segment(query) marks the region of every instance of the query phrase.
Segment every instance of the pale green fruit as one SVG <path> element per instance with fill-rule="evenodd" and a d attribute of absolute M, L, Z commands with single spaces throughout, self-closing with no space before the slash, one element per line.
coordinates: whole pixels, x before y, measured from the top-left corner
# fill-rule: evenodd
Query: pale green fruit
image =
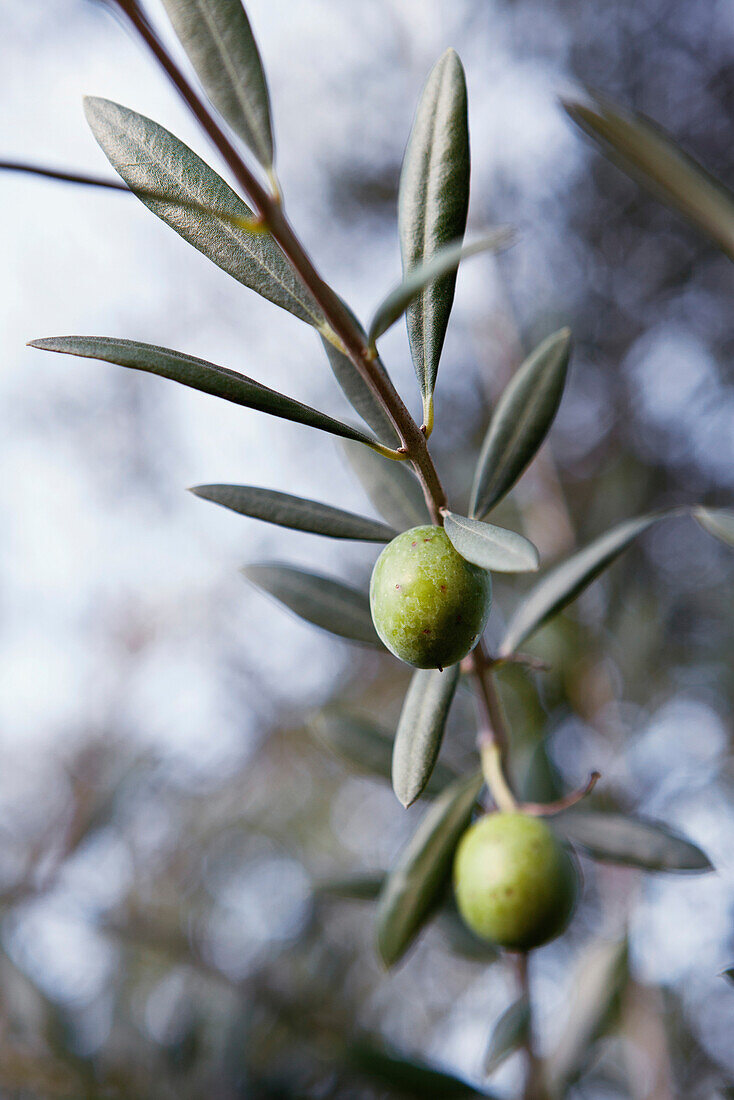
<path fill-rule="evenodd" d="M 454 862 L 454 887 L 459 910 L 467 925 L 479 936 L 511 950 L 526 951 L 548 942 L 562 933 L 569 921 L 577 900 L 579 879 L 575 860 L 542 819 L 514 812 L 487 814 L 468 829 L 459 843 Z"/>
<path fill-rule="evenodd" d="M 491 606 L 491 580 L 488 572 L 468 562 L 455 550 L 442 527 L 428 525 L 413 528 L 400 534 L 385 547 L 375 564 L 370 585 L 370 602 L 373 621 L 380 638 L 390 651 L 408 664 L 421 668 L 444 668 L 458 662 L 474 648 L 485 627 Z"/>

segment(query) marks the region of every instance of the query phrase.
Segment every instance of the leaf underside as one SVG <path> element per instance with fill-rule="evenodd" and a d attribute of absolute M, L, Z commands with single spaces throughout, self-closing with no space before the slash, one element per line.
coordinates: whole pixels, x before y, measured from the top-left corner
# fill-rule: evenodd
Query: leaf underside
<path fill-rule="evenodd" d="M 460 668 L 458 664 L 441 672 L 436 670 L 417 670 L 413 675 L 402 709 L 395 738 L 392 759 L 392 784 L 399 801 L 408 808 L 422 793 L 431 777 L 439 752 L 449 711 L 459 680 Z"/>
<path fill-rule="evenodd" d="M 537 549 L 530 541 L 516 532 L 447 511 L 444 515 L 444 526 L 447 536 L 458 553 L 468 561 L 482 568 L 496 572 L 515 573 L 537 570 L 539 558 Z"/>
<path fill-rule="evenodd" d="M 648 871 L 679 872 L 706 872 L 712 870 L 712 865 L 703 851 L 678 833 L 661 823 L 626 814 L 573 810 L 553 818 L 553 828 L 567 839 L 584 849 L 595 859 L 637 867 Z"/>

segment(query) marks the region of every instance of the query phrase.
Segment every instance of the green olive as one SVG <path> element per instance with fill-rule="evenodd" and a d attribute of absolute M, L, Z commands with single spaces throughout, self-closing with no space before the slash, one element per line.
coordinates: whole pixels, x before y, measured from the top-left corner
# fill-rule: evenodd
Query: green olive
<path fill-rule="evenodd" d="M 562 933 L 571 918 L 578 894 L 579 876 L 575 860 L 542 819 L 517 812 L 487 814 L 468 829 L 459 843 L 454 862 L 454 887 L 459 910 L 465 922 L 479 936 L 511 950 L 526 951 L 548 942 Z"/>
<path fill-rule="evenodd" d="M 413 528 L 400 534 L 387 545 L 376 562 L 370 583 L 370 602 L 373 621 L 380 638 L 390 651 L 405 662 L 419 668 L 443 668 L 459 662 L 477 643 L 486 624 L 491 604 L 491 580 L 488 572 L 466 561 L 454 548 L 442 527 L 428 525 Z"/>

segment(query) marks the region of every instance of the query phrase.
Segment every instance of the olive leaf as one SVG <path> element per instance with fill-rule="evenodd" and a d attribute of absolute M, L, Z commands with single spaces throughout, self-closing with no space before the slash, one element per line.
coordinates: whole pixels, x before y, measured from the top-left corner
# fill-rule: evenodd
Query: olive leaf
<path fill-rule="evenodd" d="M 369 347 L 374 347 L 376 340 L 388 330 L 402 315 L 410 304 L 424 289 L 442 277 L 455 271 L 462 260 L 487 251 L 496 251 L 510 244 L 512 240 L 512 231 L 505 227 L 496 230 L 477 240 L 465 245 L 460 241 L 444 246 L 435 252 L 431 259 L 408 272 L 402 281 L 380 303 L 374 315 L 367 334 Z"/>
<path fill-rule="evenodd" d="M 267 171 L 273 165 L 273 143 L 269 95 L 260 57 L 246 13 L 240 0 L 162 0 L 167 14 L 211 102 Z"/>
<path fill-rule="evenodd" d="M 396 531 L 380 522 L 318 502 L 267 489 L 238 485 L 212 484 L 193 487 L 190 491 L 203 499 L 211 501 L 235 512 L 274 524 L 338 539 L 349 539 L 373 542 L 388 542 L 396 535 Z"/>
<path fill-rule="evenodd" d="M 444 511 L 444 529 L 453 546 L 464 559 L 482 568 L 496 572 L 513 573 L 533 571 L 538 569 L 539 557 L 536 547 L 529 540 L 517 533 L 491 524 Z"/>
<path fill-rule="evenodd" d="M 702 528 L 728 546 L 734 546 L 734 511 L 719 509 L 713 509 L 701 507 L 696 507 L 691 511 L 695 519 Z"/>
<path fill-rule="evenodd" d="M 341 878 L 325 879 L 316 883 L 312 892 L 318 897 L 325 897 L 345 900 L 374 901 L 378 897 L 384 882 L 384 872 L 376 872 L 372 874 L 364 874 L 352 875 Z"/>
<path fill-rule="evenodd" d="M 450 707 L 459 681 L 460 666 L 457 664 L 446 670 L 418 670 L 414 673 L 401 711 L 392 754 L 392 784 L 399 801 L 407 808 L 420 796 L 430 779 L 438 756 Z"/>
<path fill-rule="evenodd" d="M 423 817 L 415 833 L 399 855 L 396 863 L 387 876 L 378 902 L 377 919 L 377 937 L 379 953 L 385 965 L 389 967 L 401 959 L 438 902 L 448 878 L 455 849 L 470 820 L 473 808 L 483 783 L 480 773 L 472 773 L 453 782 L 435 799 Z"/>
<path fill-rule="evenodd" d="M 371 723 L 338 707 L 327 707 L 311 717 L 308 724 L 311 731 L 321 744 L 360 770 L 389 779 L 391 775 L 394 738 Z M 437 762 L 424 788 L 424 794 L 435 795 L 445 788 L 456 776 L 454 772 L 441 762 Z"/>
<path fill-rule="evenodd" d="M 452 1075 L 439 1071 L 423 1061 L 405 1056 L 388 1047 L 379 1038 L 361 1038 L 350 1043 L 345 1052 L 346 1063 L 352 1071 L 374 1082 L 381 1087 L 380 1096 L 386 1087 L 390 1092 L 406 1097 L 435 1098 L 439 1100 L 459 1100 L 480 1095 L 487 1100 L 493 1100 L 485 1091 L 480 1093 L 468 1083 Z"/>
<path fill-rule="evenodd" d="M 683 151 L 670 135 L 646 117 L 615 105 L 608 97 L 587 90 L 585 101 L 571 98 L 562 99 L 562 105 L 573 121 L 600 146 L 602 152 L 633 178 L 647 187 L 662 201 L 680 213 L 713 241 L 730 259 L 734 259 L 734 194 Z"/>
<path fill-rule="evenodd" d="M 484 1059 L 484 1069 L 487 1074 L 493 1073 L 509 1056 L 526 1042 L 529 1034 L 531 1016 L 529 1003 L 525 997 L 520 997 L 507 1008 L 498 1019 L 492 1031 Z"/>
<path fill-rule="evenodd" d="M 612 1014 L 615 1003 L 628 977 L 627 939 L 615 941 L 600 939 L 590 944 L 582 954 L 577 965 L 568 1017 L 557 1046 L 546 1061 L 548 1083 L 552 1098 L 559 1100 L 566 1096 L 569 1087 L 581 1073 L 588 1060 L 590 1049 L 603 1032 Z"/>
<path fill-rule="evenodd" d="M 330 367 L 340 387 L 352 407 L 366 424 L 374 431 L 378 439 L 392 448 L 399 446 L 399 439 L 388 413 L 370 386 L 362 376 L 350 358 L 323 335 L 322 341 Z M 374 365 L 385 374 L 385 369 L 378 358 Z M 353 320 L 358 323 L 352 314 Z"/>
<path fill-rule="evenodd" d="M 406 464 L 384 458 L 375 451 L 346 442 L 342 446 L 349 462 L 374 507 L 390 525 L 400 531 L 429 523 L 430 521 L 424 496 L 418 480 Z"/>
<path fill-rule="evenodd" d="M 552 818 L 552 827 L 571 843 L 579 846 L 595 859 L 637 867 L 649 871 L 688 872 L 707 872 L 713 869 L 709 859 L 701 849 L 666 825 L 627 814 L 573 810 Z"/>
<path fill-rule="evenodd" d="M 125 107 L 104 99 L 85 98 L 85 111 L 92 132 L 113 167 L 147 207 L 186 240 L 239 282 L 308 323 L 324 330 L 326 322 L 320 309 L 268 232 L 254 232 L 247 226 L 253 217 L 252 212 L 221 177 L 181 141 L 157 123 Z M 157 196 L 162 192 L 171 197 L 163 199 Z"/>
<path fill-rule="evenodd" d="M 433 67 L 421 96 L 402 165 L 398 202 L 399 233 L 404 275 L 432 258 L 441 247 L 464 236 L 469 199 L 470 163 L 466 84 L 461 60 L 453 49 L 448 49 Z M 436 380 L 440 357 L 454 297 L 456 274 L 451 272 L 423 289 L 407 307 L 406 319 L 412 359 L 421 390 L 426 421 Z"/>
<path fill-rule="evenodd" d="M 637 536 L 661 519 L 676 512 L 652 514 L 625 521 L 551 569 L 530 591 L 515 611 L 508 625 L 498 654 L 504 658 L 514 652 L 520 644 L 583 591 L 604 569 L 610 565 Z"/>
<path fill-rule="evenodd" d="M 48 338 L 31 341 L 29 346 L 43 350 L 96 359 L 160 376 L 239 405 L 268 413 L 277 417 L 314 427 L 334 435 L 372 445 L 372 440 L 358 430 L 234 371 L 177 351 L 134 341 L 113 338 L 68 336 Z"/>
<path fill-rule="evenodd" d="M 471 496 L 470 516 L 481 519 L 506 495 L 533 459 L 544 440 L 558 410 L 566 379 L 571 343 L 570 329 L 561 329 L 544 340 L 524 361 L 500 397 L 486 433 L 477 465 Z"/>
<path fill-rule="evenodd" d="M 731 967 L 724 970 L 721 975 L 728 983 L 734 985 L 734 967 Z"/>
<path fill-rule="evenodd" d="M 273 563 L 250 564 L 241 571 L 250 581 L 282 603 L 298 616 L 315 625 L 338 636 L 364 644 L 382 646 L 373 627 L 367 595 L 359 590 L 327 577 L 290 566 Z"/>

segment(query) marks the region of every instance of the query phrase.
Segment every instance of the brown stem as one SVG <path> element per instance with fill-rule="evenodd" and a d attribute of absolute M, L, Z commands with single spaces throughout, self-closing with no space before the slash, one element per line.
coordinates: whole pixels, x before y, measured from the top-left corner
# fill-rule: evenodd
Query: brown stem
<path fill-rule="evenodd" d="M 330 328 L 340 340 L 347 355 L 380 401 L 395 427 L 407 457 L 413 464 L 421 482 L 433 522 L 442 526 L 441 508 L 446 506 L 446 496 L 428 449 L 426 438 L 410 414 L 389 378 L 380 368 L 367 346 L 360 330 L 338 296 L 319 275 L 288 221 L 280 199 L 269 192 L 249 169 L 232 143 L 168 53 L 136 0 L 114 0 L 146 44 L 199 123 L 210 138 L 237 181 L 254 206 L 256 212 L 319 306 Z"/>
<path fill-rule="evenodd" d="M 522 1047 L 525 1065 L 525 1078 L 521 1095 L 523 1100 L 547 1100 L 547 1091 L 544 1084 L 542 1068 L 542 1063 L 535 1050 L 533 1031 L 532 1004 L 530 986 L 529 963 L 529 956 L 525 951 L 516 956 L 516 970 L 520 996 L 524 999 L 528 1007 L 529 1018 L 525 1037 Z"/>
<path fill-rule="evenodd" d="M 562 798 L 550 803 L 523 803 L 521 807 L 522 812 L 534 816 L 551 816 L 568 809 L 575 805 L 590 794 L 601 777 L 601 772 L 593 771 L 585 785 Z"/>

